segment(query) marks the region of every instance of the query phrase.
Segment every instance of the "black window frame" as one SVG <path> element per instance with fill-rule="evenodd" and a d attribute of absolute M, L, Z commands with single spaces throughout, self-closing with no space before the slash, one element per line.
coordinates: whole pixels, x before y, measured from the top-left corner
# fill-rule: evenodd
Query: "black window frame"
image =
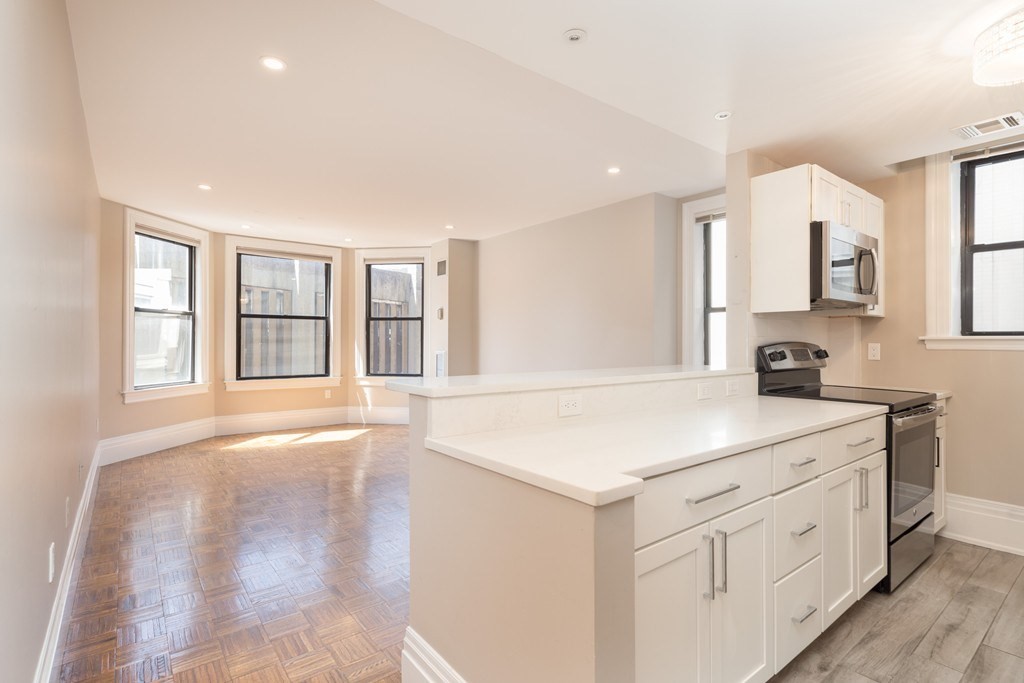
<path fill-rule="evenodd" d="M 371 272 L 373 267 L 378 266 L 411 265 L 419 267 L 420 281 L 420 292 L 424 293 L 425 281 L 425 263 L 418 261 L 386 261 L 388 262 L 365 263 L 365 325 L 364 338 L 366 357 L 366 376 L 381 377 L 424 377 L 425 360 L 424 353 L 425 349 L 424 338 L 425 331 L 424 302 L 421 301 L 420 316 L 373 316 L 372 297 L 372 283 Z M 420 321 L 420 373 L 389 373 L 371 372 L 371 355 L 370 332 L 372 323 L 380 321 Z"/>
<path fill-rule="evenodd" d="M 137 391 L 196 384 L 197 329 L 195 305 L 196 295 L 196 260 L 198 249 L 195 244 L 174 239 L 138 228 L 133 228 L 133 255 L 136 260 L 134 238 L 140 235 L 147 238 L 187 248 L 189 256 L 188 261 L 188 310 L 147 308 L 135 305 L 135 291 L 132 292 L 133 309 L 132 350 L 132 390 Z M 139 385 L 137 379 L 137 343 L 135 337 L 135 317 L 139 312 L 155 315 L 177 318 L 188 317 L 191 323 L 191 346 L 189 379 L 182 381 Z M 136 285 L 134 272 L 132 278 L 133 290 Z M 135 262 L 131 264 L 133 270 L 137 267 Z"/>
<path fill-rule="evenodd" d="M 978 244 L 974 243 L 975 231 L 974 218 L 975 210 L 975 172 L 978 167 L 1024 159 L 1024 151 L 962 162 L 960 166 L 961 220 L 961 336 L 1024 336 L 1024 330 L 974 331 L 973 300 L 973 264 L 975 254 L 988 252 L 1018 250 L 1024 249 L 1024 240 L 986 244 Z"/>
<path fill-rule="evenodd" d="M 330 377 L 332 368 L 330 351 L 331 345 L 332 279 L 331 261 L 280 254 L 271 254 L 240 250 L 236 254 L 236 328 L 235 343 L 236 349 L 235 380 L 242 381 L 313 378 Z M 248 256 L 296 261 L 307 261 L 321 263 L 325 266 L 325 287 L 324 316 L 316 316 L 255 313 L 243 313 L 241 305 L 242 281 L 242 256 Z M 293 320 L 304 320 L 325 321 L 324 343 L 324 373 L 276 375 L 242 376 L 242 319 L 263 319 L 276 321 Z"/>
<path fill-rule="evenodd" d="M 712 278 L 711 230 L 713 223 L 717 220 L 725 220 L 725 213 L 717 213 L 701 218 L 703 247 L 703 296 L 704 300 L 703 315 L 703 362 L 705 366 L 710 365 L 710 318 L 712 313 L 723 313 L 727 311 L 725 306 L 718 307 L 712 306 L 711 282 Z"/>

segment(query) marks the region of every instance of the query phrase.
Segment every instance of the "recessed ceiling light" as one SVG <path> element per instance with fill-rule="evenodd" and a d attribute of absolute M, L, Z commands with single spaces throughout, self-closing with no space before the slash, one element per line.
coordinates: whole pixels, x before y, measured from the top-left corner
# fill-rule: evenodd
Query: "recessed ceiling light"
<path fill-rule="evenodd" d="M 618 167 L 609 167 L 607 170 L 608 174 L 615 175 L 619 174 L 622 170 Z"/>
<path fill-rule="evenodd" d="M 344 242 L 352 242 L 353 240 L 354 239 L 350 237 L 346 237 L 345 239 L 344 237 Z"/>
<path fill-rule="evenodd" d="M 718 112 L 714 114 L 714 118 L 720 121 L 728 119 L 732 116 L 732 111 L 723 110 Z"/>
<path fill-rule="evenodd" d="M 240 226 L 241 229 L 246 230 L 250 230 L 251 228 L 251 226 L 247 224 L 244 224 Z"/>
<path fill-rule="evenodd" d="M 286 69 L 287 65 L 283 60 L 277 57 L 269 56 L 262 56 L 260 60 L 261 65 L 272 71 L 282 71 Z"/>
<path fill-rule="evenodd" d="M 587 38 L 587 32 L 582 29 L 574 28 L 566 31 L 562 34 L 564 39 L 573 44 L 583 43 Z"/>
<path fill-rule="evenodd" d="M 446 230 L 454 230 L 455 228 L 455 226 L 450 224 L 444 226 Z"/>
<path fill-rule="evenodd" d="M 207 191 L 212 190 L 212 186 L 211 186 L 207 184 L 200 184 L 196 187 L 201 190 Z"/>

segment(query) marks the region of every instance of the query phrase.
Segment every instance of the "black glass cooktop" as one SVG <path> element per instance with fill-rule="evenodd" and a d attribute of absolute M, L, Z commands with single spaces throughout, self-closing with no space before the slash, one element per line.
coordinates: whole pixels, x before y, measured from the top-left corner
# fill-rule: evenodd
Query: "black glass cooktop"
<path fill-rule="evenodd" d="M 774 388 L 765 394 L 788 397 L 884 405 L 888 406 L 890 412 L 897 412 L 932 402 L 936 399 L 935 394 L 920 392 L 831 385 L 806 385 L 798 387 Z"/>

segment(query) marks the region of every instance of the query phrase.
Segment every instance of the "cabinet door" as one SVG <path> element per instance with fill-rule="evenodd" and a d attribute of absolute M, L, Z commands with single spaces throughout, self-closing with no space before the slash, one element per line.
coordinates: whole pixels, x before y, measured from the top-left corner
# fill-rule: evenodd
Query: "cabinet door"
<path fill-rule="evenodd" d="M 881 199 L 867 193 L 866 197 L 863 232 L 878 239 L 878 261 L 876 265 L 876 271 L 879 283 L 878 292 L 878 303 L 866 307 L 865 315 L 875 317 L 884 317 L 885 305 L 885 248 L 884 225 L 884 204 Z"/>
<path fill-rule="evenodd" d="M 774 591 L 772 578 L 773 550 L 773 505 L 769 498 L 710 521 L 710 529 L 715 541 L 715 573 L 716 595 L 711 604 L 712 642 L 712 679 L 717 683 L 762 683 L 774 674 Z"/>
<path fill-rule="evenodd" d="M 887 549 L 888 545 L 886 503 L 886 451 L 880 451 L 853 464 L 859 479 L 858 483 L 863 486 L 863 494 L 858 506 L 857 517 L 857 567 L 858 584 L 857 599 L 861 598 L 887 575 Z"/>
<path fill-rule="evenodd" d="M 709 624 L 712 587 L 710 542 L 706 539 L 709 525 L 705 524 L 675 535 L 637 552 L 635 558 L 636 586 L 635 636 L 636 640 L 636 681 L 655 683 L 706 683 L 710 682 L 710 633 Z"/>
<path fill-rule="evenodd" d="M 822 572 L 823 576 L 823 628 L 827 628 L 857 600 L 856 551 L 857 542 L 856 531 L 856 517 L 859 498 L 859 480 L 855 470 L 859 463 L 855 462 L 840 468 L 823 476 Z"/>
<path fill-rule="evenodd" d="M 935 531 L 937 532 L 946 525 L 945 503 L 945 473 L 946 451 L 946 428 L 936 429 L 934 494 L 934 509 Z"/>
<path fill-rule="evenodd" d="M 811 221 L 831 221 L 842 222 L 842 191 L 843 181 L 839 178 L 818 166 L 811 166 Z"/>
<path fill-rule="evenodd" d="M 842 188 L 840 221 L 853 229 L 864 232 L 867 193 L 857 187 L 844 182 Z"/>

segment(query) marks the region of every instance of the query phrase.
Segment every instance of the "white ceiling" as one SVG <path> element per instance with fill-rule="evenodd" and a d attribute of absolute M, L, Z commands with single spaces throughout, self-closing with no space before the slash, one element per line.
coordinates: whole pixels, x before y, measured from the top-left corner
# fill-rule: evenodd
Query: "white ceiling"
<path fill-rule="evenodd" d="M 287 4 L 263 0 L 67 0 L 97 178 L 103 197 L 216 230 L 237 233 L 248 223 L 253 234 L 350 246 L 425 244 L 449 237 L 478 239 L 652 191 L 681 197 L 723 186 L 725 153 L 750 148 L 786 164 L 813 161 L 857 182 L 886 175 L 886 165 L 960 145 L 948 129 L 1024 107 L 1024 86 L 983 89 L 971 83 L 970 46 L 978 32 L 1024 0 L 920 0 L 839 2 L 818 0 L 701 2 L 674 0 L 519 0 L 509 3 L 474 0 L 304 0 Z M 283 57 L 290 67 L 281 74 L 268 73 L 257 62 L 266 53 Z M 560 35 L 573 26 L 588 30 L 586 42 L 569 45 Z M 711 118 L 722 108 L 736 112 L 726 123 Z M 617 177 L 605 173 L 612 164 L 623 169 Z"/>

